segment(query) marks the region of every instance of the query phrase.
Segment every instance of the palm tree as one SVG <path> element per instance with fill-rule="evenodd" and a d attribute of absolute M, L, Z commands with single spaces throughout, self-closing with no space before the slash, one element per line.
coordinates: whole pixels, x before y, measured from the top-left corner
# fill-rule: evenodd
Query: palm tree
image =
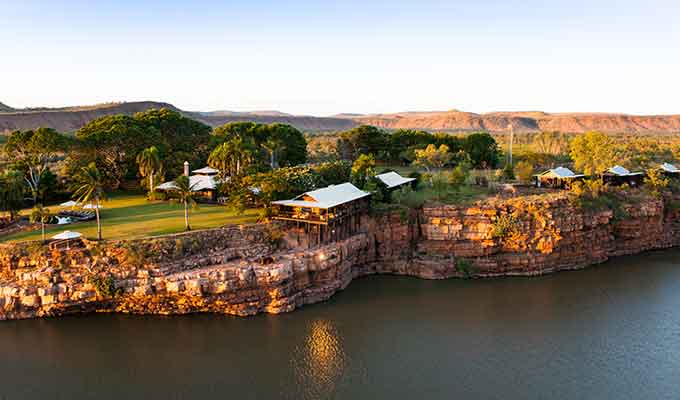
<path fill-rule="evenodd" d="M 174 180 L 175 186 L 175 190 L 178 195 L 179 201 L 183 203 L 184 207 L 185 226 L 185 230 L 190 231 L 189 218 L 189 207 L 196 208 L 196 203 L 193 197 L 193 187 L 190 183 L 189 177 L 182 175 Z"/>
<path fill-rule="evenodd" d="M 8 170 L 0 175 L 0 211 L 5 211 L 9 213 L 9 221 L 12 221 L 22 207 L 24 190 L 24 180 L 23 175 L 20 171 L 14 170 Z"/>
<path fill-rule="evenodd" d="M 252 140 L 243 140 L 239 135 L 233 138 L 217 147 L 211 154 L 208 160 L 209 165 L 221 171 L 221 174 L 230 176 L 239 175 L 243 169 L 247 167 L 253 161 L 255 152 L 255 147 Z"/>
<path fill-rule="evenodd" d="M 260 145 L 270 154 L 270 166 L 272 170 L 278 167 L 278 163 L 277 156 L 280 151 L 286 146 L 280 139 L 271 138 Z"/>
<path fill-rule="evenodd" d="M 45 223 L 48 222 L 51 217 L 51 213 L 50 213 L 49 209 L 45 208 L 41 205 L 35 205 L 30 215 L 30 222 L 35 223 L 40 222 L 41 224 L 42 241 L 45 242 L 46 238 L 45 237 Z"/>
<path fill-rule="evenodd" d="M 136 160 L 138 164 L 141 177 L 148 177 L 149 181 L 149 197 L 153 198 L 154 188 L 154 176 L 160 171 L 162 167 L 158 149 L 154 146 L 145 149 L 137 155 Z"/>
<path fill-rule="evenodd" d="M 73 194 L 73 198 L 80 203 L 86 203 L 93 204 L 96 216 L 98 240 L 102 240 L 102 235 L 101 226 L 99 206 L 100 202 L 106 199 L 106 194 L 104 190 L 102 175 L 93 162 L 82 168 L 74 177 L 74 185 L 72 186 Z"/>

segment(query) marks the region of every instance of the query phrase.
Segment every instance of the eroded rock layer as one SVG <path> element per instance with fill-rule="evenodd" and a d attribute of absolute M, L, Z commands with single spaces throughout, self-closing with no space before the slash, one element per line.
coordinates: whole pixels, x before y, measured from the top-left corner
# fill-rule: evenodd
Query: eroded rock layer
<path fill-rule="evenodd" d="M 263 312 L 274 313 L 289 312 L 301 306 L 325 300 L 349 285 L 352 279 L 370 274 L 398 274 L 430 279 L 524 275 L 538 275 L 560 270 L 581 268 L 606 261 L 611 257 L 680 245 L 680 210 L 666 206 L 662 200 L 647 198 L 625 206 L 621 215 L 615 217 L 612 211 L 589 212 L 575 207 L 562 195 L 544 195 L 489 201 L 470 207 L 441 206 L 429 207 L 408 216 L 399 213 L 364 218 L 360 232 L 344 240 L 311 249 L 292 247 L 281 239 L 281 228 L 275 225 L 257 225 L 217 229 L 129 242 L 86 243 L 82 248 L 51 251 L 37 244 L 0 245 L 0 319 L 15 319 L 89 312 L 117 312 L 147 314 L 177 314 L 211 312 L 245 316 Z"/>

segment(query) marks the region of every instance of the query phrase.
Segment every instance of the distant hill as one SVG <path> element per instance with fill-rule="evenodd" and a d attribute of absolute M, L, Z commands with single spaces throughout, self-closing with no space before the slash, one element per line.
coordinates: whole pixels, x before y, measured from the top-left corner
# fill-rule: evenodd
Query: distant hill
<path fill-rule="evenodd" d="M 261 123 L 286 123 L 304 131 L 342 131 L 363 124 L 373 125 L 389 129 L 417 129 L 451 131 L 477 131 L 504 132 L 511 123 L 516 132 L 558 131 L 572 133 L 578 133 L 594 130 L 613 133 L 680 133 L 680 115 L 641 116 L 622 114 L 588 113 L 547 113 L 539 111 L 513 112 L 496 112 L 480 114 L 456 110 L 442 111 L 407 112 L 386 114 L 362 114 L 344 113 L 329 117 L 299 116 L 271 110 L 242 112 L 224 110 L 204 112 L 180 110 L 168 103 L 149 101 L 140 102 L 110 103 L 88 106 L 48 108 L 15 109 L 0 103 L 0 132 L 21 129 L 33 129 L 41 126 L 52 127 L 63 132 L 75 131 L 90 121 L 102 116 L 117 114 L 129 115 L 154 108 L 170 108 L 214 127 L 230 122 L 241 121 L 251 121 Z"/>
<path fill-rule="evenodd" d="M 539 111 L 523 112 L 498 112 L 479 114 L 454 110 L 441 112 L 410 112 L 390 114 L 375 114 L 352 119 L 358 123 L 378 126 L 393 129 L 418 129 L 464 131 L 486 130 L 492 132 L 506 131 L 509 124 L 518 132 L 558 131 L 572 133 L 580 133 L 592 130 L 614 133 L 675 133 L 680 132 L 680 115 L 644 116 L 621 114 L 587 113 L 567 113 L 551 114 Z"/>
<path fill-rule="evenodd" d="M 0 112 L 12 112 L 16 110 L 6 105 L 5 104 L 0 102 Z"/>

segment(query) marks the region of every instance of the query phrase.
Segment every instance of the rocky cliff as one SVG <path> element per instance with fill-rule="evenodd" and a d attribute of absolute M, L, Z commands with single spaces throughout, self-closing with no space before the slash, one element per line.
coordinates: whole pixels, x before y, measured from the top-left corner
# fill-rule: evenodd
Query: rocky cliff
<path fill-rule="evenodd" d="M 304 305 L 325 300 L 348 285 L 354 278 L 375 273 L 406 275 L 429 279 L 543 274 L 560 270 L 579 268 L 606 261 L 609 257 L 680 245 L 680 210 L 664 206 L 664 201 L 648 198 L 625 206 L 625 218 L 615 218 L 611 211 L 589 212 L 574 207 L 564 195 L 545 195 L 484 202 L 470 207 L 441 206 L 425 207 L 421 212 L 404 215 L 399 213 L 363 218 L 361 232 L 345 240 L 312 249 L 290 248 L 277 225 L 257 225 L 217 229 L 129 242 L 86 243 L 83 247 L 68 251 L 50 251 L 38 244 L 0 245 L 0 319 L 28 318 L 86 312 L 116 312 L 150 314 L 180 314 L 198 312 L 212 312 L 239 315 L 287 312 Z"/>

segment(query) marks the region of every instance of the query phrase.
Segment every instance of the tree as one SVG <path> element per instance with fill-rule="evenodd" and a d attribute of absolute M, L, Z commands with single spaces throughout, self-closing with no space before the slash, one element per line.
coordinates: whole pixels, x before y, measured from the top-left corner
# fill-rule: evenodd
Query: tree
<path fill-rule="evenodd" d="M 97 229 L 97 234 L 98 240 L 102 240 L 102 233 L 100 215 L 100 202 L 106 200 L 106 194 L 104 188 L 104 178 L 93 161 L 86 166 L 81 168 L 74 178 L 74 183 L 72 187 L 73 193 L 73 198 L 81 204 L 92 204 L 95 210 Z"/>
<path fill-rule="evenodd" d="M 515 165 L 514 170 L 515 174 L 520 181 L 524 183 L 530 182 L 533 176 L 534 170 L 532 164 L 526 161 L 520 161 Z"/>
<path fill-rule="evenodd" d="M 570 150 L 570 155 L 574 163 L 575 168 L 587 175 L 601 174 L 609 168 L 621 162 L 620 157 L 618 153 L 614 142 L 610 137 L 603 133 L 592 131 L 577 136 L 571 141 Z"/>
<path fill-rule="evenodd" d="M 181 175 L 175 179 L 175 190 L 178 196 L 179 200 L 184 206 L 185 231 L 190 231 L 189 216 L 189 207 L 196 207 L 196 203 L 193 197 L 193 187 L 190 183 L 189 176 Z"/>
<path fill-rule="evenodd" d="M 139 167 L 139 172 L 142 177 L 148 178 L 149 182 L 149 196 L 152 197 L 155 190 L 154 181 L 154 176 L 161 170 L 161 162 L 158 149 L 154 146 L 151 146 L 138 154 L 136 160 Z"/>
<path fill-rule="evenodd" d="M 448 183 L 456 189 L 460 189 L 461 186 L 467 181 L 469 174 L 469 170 L 464 164 L 460 164 L 451 171 L 448 176 Z"/>
<path fill-rule="evenodd" d="M 388 141 L 388 135 L 382 130 L 376 127 L 367 125 L 362 125 L 340 134 L 337 146 L 342 158 L 352 160 L 356 159 L 362 154 L 372 154 L 382 159 L 388 158 L 389 154 L 387 145 Z"/>
<path fill-rule="evenodd" d="M 11 134 L 5 146 L 5 150 L 11 161 L 15 162 L 19 168 L 25 172 L 24 179 L 30 190 L 34 205 L 37 204 L 37 200 L 42 190 L 41 184 L 44 177 L 49 170 L 49 163 L 53 161 L 59 151 L 64 150 L 66 142 L 62 135 L 55 130 L 50 128 L 39 128 L 34 131 L 16 131 Z"/>
<path fill-rule="evenodd" d="M 463 143 L 463 150 L 469 154 L 471 163 L 474 168 L 493 168 L 498 164 L 499 152 L 497 144 L 494 138 L 487 133 L 473 133 L 466 137 Z"/>
<path fill-rule="evenodd" d="M 134 179 L 137 171 L 136 158 L 141 151 L 162 142 L 160 132 L 131 117 L 124 115 L 114 115 L 95 119 L 77 131 L 76 136 L 78 140 L 77 153 L 71 160 L 77 167 L 72 170 L 79 171 L 79 167 L 94 162 L 105 184 L 115 188 L 119 187 L 124 179 Z"/>
<path fill-rule="evenodd" d="M 367 155 L 365 154 L 361 154 L 352 165 L 351 178 L 353 183 L 359 188 L 363 188 L 369 178 L 375 176 L 375 165 L 376 165 L 374 156 L 371 154 Z"/>
<path fill-rule="evenodd" d="M 278 139 L 274 138 L 269 138 L 267 141 L 261 144 L 261 147 L 266 150 L 270 157 L 270 168 L 274 169 L 278 167 L 277 157 L 280 151 L 285 148 L 284 142 Z"/>
<path fill-rule="evenodd" d="M 177 111 L 166 108 L 151 109 L 134 115 L 134 119 L 143 125 L 146 131 L 157 132 L 159 136 L 159 140 L 153 143 L 158 149 L 160 157 L 164 162 L 164 168 L 170 177 L 183 173 L 183 161 L 187 161 L 192 165 L 204 165 L 209 153 L 208 147 L 211 137 L 211 127 L 201 122 L 188 118 Z"/>
<path fill-rule="evenodd" d="M 252 141 L 247 139 L 245 140 L 240 137 L 235 137 L 218 146 L 211 154 L 208 159 L 208 164 L 212 167 L 218 169 L 224 177 L 229 176 L 234 177 L 240 175 L 242 171 L 250 165 L 254 159 L 255 151 Z"/>
<path fill-rule="evenodd" d="M 430 143 L 425 149 L 419 150 L 415 150 L 415 158 L 414 164 L 425 168 L 428 173 L 432 173 L 432 169 L 440 169 L 450 162 L 453 156 L 453 154 L 449 152 L 449 147 L 443 144 L 438 147 Z"/>
<path fill-rule="evenodd" d="M 644 180 L 645 185 L 647 186 L 651 194 L 657 197 L 661 197 L 663 192 L 669 188 L 670 184 L 670 179 L 662 173 L 661 169 L 655 168 L 657 169 L 650 169 L 647 173 L 647 175 Z"/>
<path fill-rule="evenodd" d="M 19 211 L 22 207 L 23 201 L 24 186 L 23 184 L 24 178 L 22 172 L 15 170 L 8 170 L 0 175 L 0 210 L 9 213 L 9 221 L 13 221 Z"/>
<path fill-rule="evenodd" d="M 31 212 L 29 219 L 31 223 L 41 223 L 41 229 L 42 241 L 44 242 L 46 241 L 45 232 L 45 223 L 49 222 L 50 218 L 52 217 L 49 209 L 45 208 L 41 205 L 35 205 Z"/>

